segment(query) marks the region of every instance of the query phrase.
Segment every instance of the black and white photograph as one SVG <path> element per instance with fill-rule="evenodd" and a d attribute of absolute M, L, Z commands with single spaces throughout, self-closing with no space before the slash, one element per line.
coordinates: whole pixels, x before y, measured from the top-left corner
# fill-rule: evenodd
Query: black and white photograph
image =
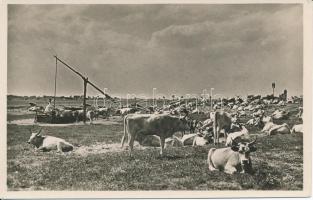
<path fill-rule="evenodd" d="M 52 4 L 6 4 L 6 32 L 6 92 L 0 92 L 6 102 L 4 110 L 5 127 L 1 138 L 5 138 L 5 148 L 6 160 L 2 161 L 6 171 L 5 190 L 7 194 L 17 192 L 74 192 L 115 192 L 149 191 L 158 192 L 177 191 L 177 197 L 183 197 L 184 191 L 204 192 L 201 196 L 213 198 L 208 194 L 215 191 L 229 191 L 227 197 L 240 196 L 236 192 L 254 191 L 259 196 L 266 196 L 274 192 L 280 192 L 278 197 L 293 193 L 299 196 L 311 195 L 311 148 L 310 144 L 311 136 L 311 102 L 304 103 L 311 98 L 311 92 L 304 89 L 311 83 L 305 84 L 305 63 L 305 9 L 309 3 L 300 1 L 294 3 L 170 3 L 142 3 Z"/>

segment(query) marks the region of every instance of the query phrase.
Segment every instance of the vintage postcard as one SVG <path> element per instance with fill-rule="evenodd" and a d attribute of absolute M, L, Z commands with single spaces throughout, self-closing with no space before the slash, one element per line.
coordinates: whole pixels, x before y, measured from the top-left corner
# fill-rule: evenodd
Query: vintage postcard
<path fill-rule="evenodd" d="M 312 127 L 312 3 L 308 1 L 103 1 L 16 1 L 3 1 L 1 9 L 1 41 L 5 44 L 1 52 L 1 156 L 1 198 L 88 198 L 219 198 L 242 197 L 307 197 L 311 195 Z"/>

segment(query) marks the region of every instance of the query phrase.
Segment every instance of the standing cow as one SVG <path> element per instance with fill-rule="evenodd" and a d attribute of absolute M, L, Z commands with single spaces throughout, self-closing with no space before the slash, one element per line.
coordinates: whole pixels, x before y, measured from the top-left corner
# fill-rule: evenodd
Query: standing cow
<path fill-rule="evenodd" d="M 228 134 L 231 127 L 232 122 L 232 118 L 230 114 L 223 111 L 216 111 L 210 115 L 213 120 L 213 133 L 214 144 L 219 144 L 219 138 L 220 132 L 223 128 L 224 132 L 224 137 L 226 138 Z"/>
<path fill-rule="evenodd" d="M 142 136 L 149 135 L 156 135 L 160 137 L 160 144 L 161 148 L 160 153 L 162 156 L 165 143 L 165 139 L 173 136 L 175 132 L 188 130 L 189 128 L 186 117 L 180 118 L 180 117 L 164 114 L 130 114 L 124 117 L 124 135 L 121 144 L 123 148 L 127 133 L 128 137 L 128 142 L 131 153 L 133 148 L 134 141 L 138 135 Z"/>

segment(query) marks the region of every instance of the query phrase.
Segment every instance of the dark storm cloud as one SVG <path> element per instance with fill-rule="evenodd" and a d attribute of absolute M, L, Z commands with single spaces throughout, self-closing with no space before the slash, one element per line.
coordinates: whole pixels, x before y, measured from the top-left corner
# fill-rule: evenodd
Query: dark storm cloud
<path fill-rule="evenodd" d="M 152 87 L 157 87 L 158 91 L 166 94 L 175 93 L 192 93 L 200 92 L 205 88 L 214 87 L 220 93 L 226 95 L 254 93 L 270 93 L 270 82 L 277 81 L 277 88 L 281 90 L 287 88 L 291 93 L 298 94 L 302 93 L 302 9 L 301 5 L 265 5 L 256 5 L 9 5 L 8 20 L 8 93 L 23 94 L 49 94 L 53 92 L 54 61 L 52 56 L 55 52 L 62 58 L 75 67 L 101 87 L 108 87 L 111 93 L 119 94 L 134 93 L 151 93 Z M 58 94 L 77 94 L 82 92 L 82 81 L 73 74 L 63 67 L 59 67 L 58 88 Z M 94 90 L 89 90 L 90 95 L 97 94 Z M 33 74 L 24 79 L 25 74 Z"/>

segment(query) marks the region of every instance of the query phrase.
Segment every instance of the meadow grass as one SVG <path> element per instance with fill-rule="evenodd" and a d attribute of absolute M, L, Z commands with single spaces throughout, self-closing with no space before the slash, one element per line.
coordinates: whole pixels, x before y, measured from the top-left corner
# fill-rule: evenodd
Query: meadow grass
<path fill-rule="evenodd" d="M 7 141 L 7 171 L 8 175 L 7 182 L 8 190 L 302 190 L 303 184 L 303 140 L 302 135 L 294 134 L 262 137 L 259 131 L 250 131 L 254 135 L 259 135 L 257 142 L 258 150 L 251 155 L 254 171 L 253 175 L 243 174 L 230 175 L 218 171 L 210 172 L 206 163 L 208 150 L 214 146 L 192 147 L 170 148 L 166 149 L 164 158 L 159 156 L 159 148 L 150 148 L 142 150 L 136 147 L 132 158 L 128 155 L 128 151 L 110 152 L 95 154 L 90 154 L 83 156 L 73 153 L 63 155 L 55 152 L 36 152 L 32 146 L 26 143 L 30 135 L 29 128 L 37 129 L 37 127 L 8 124 Z M 121 123 L 108 125 L 82 125 L 62 127 L 43 127 L 43 134 L 60 137 L 77 146 L 89 146 L 100 143 L 113 144 L 119 143 L 123 134 L 123 127 Z"/>

